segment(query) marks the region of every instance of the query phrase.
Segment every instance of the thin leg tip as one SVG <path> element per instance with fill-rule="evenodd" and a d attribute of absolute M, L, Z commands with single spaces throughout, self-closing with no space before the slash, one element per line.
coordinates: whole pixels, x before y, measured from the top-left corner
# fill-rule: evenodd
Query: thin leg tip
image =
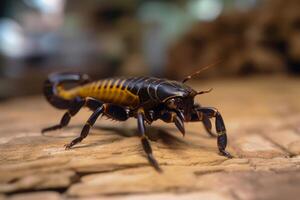
<path fill-rule="evenodd" d="M 43 135 L 46 131 L 47 133 L 47 129 L 42 129 L 41 132 Z"/>
<path fill-rule="evenodd" d="M 160 167 L 158 163 L 155 158 L 154 158 L 152 154 L 149 154 L 148 156 L 148 160 L 152 167 L 154 167 L 154 168 L 157 172 L 162 173 L 163 171 Z"/>
<path fill-rule="evenodd" d="M 160 167 L 156 168 L 155 166 L 155 170 L 159 173 L 162 174 L 163 172 L 163 171 Z"/>
<path fill-rule="evenodd" d="M 226 157 L 230 159 L 234 158 L 230 153 L 224 150 L 220 150 L 220 153 L 221 155 Z"/>
<path fill-rule="evenodd" d="M 40 131 L 43 133 L 51 131 L 54 131 L 58 129 L 61 129 L 63 127 L 60 125 L 54 125 L 56 126 L 46 127 L 48 128 L 44 128 Z"/>
<path fill-rule="evenodd" d="M 235 158 L 230 154 L 226 156 L 227 158 L 231 159 Z"/>
<path fill-rule="evenodd" d="M 158 173 L 163 173 L 163 171 L 157 162 L 155 163 L 151 163 L 151 164 Z"/>
<path fill-rule="evenodd" d="M 70 150 L 72 146 L 70 145 L 72 144 L 65 144 L 64 146 L 65 150 Z"/>

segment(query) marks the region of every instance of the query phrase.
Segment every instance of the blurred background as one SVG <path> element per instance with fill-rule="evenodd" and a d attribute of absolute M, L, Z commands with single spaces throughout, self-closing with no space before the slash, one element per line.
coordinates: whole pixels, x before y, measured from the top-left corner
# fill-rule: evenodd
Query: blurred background
<path fill-rule="evenodd" d="M 259 75 L 287 74 L 295 76 L 300 75 L 300 5 L 298 0 L 147 0 L 90 0 L 86 1 L 74 0 L 2 0 L 0 4 L 0 100 L 12 97 L 41 93 L 42 84 L 49 73 L 59 71 L 88 73 L 94 79 L 112 76 L 126 76 L 147 75 L 180 79 L 210 64 L 222 61 L 200 75 L 199 79 L 212 79 L 228 77 L 232 78 Z"/>

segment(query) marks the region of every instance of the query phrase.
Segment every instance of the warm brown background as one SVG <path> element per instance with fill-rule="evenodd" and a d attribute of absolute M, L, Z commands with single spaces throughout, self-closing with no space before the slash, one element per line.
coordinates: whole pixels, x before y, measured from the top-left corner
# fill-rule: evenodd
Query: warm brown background
<path fill-rule="evenodd" d="M 300 19 L 299 4 L 297 0 L 173 0 L 166 1 L 132 0 L 91 1 L 67 0 L 46 1 L 34 0 L 2 0 L 0 4 L 0 199 L 18 200 L 29 199 L 61 200 L 126 199 L 204 199 L 211 200 L 298 199 L 300 183 L 300 81 L 299 77 L 300 55 Z M 115 76 L 149 75 L 181 79 L 191 73 L 217 61 L 223 61 L 203 72 L 189 84 L 197 90 L 213 88 L 211 93 L 196 97 L 200 105 L 217 107 L 222 114 L 227 127 L 229 144 L 227 149 L 235 156 L 230 160 L 218 155 L 216 139 L 208 136 L 200 123 L 186 123 L 186 135 L 184 139 L 174 125 L 157 122 L 147 129 L 154 153 L 164 172 L 160 175 L 148 164 L 136 134 L 136 121 L 131 119 L 124 123 L 112 122 L 106 119 L 99 119 L 88 137 L 73 149 L 66 152 L 63 146 L 78 135 L 90 112 L 83 110 L 72 121 L 68 128 L 41 135 L 40 129 L 59 122 L 63 112 L 51 107 L 40 94 L 43 82 L 49 73 L 60 71 L 77 71 L 90 74 L 93 79 Z M 208 21 L 217 7 L 220 12 Z"/>

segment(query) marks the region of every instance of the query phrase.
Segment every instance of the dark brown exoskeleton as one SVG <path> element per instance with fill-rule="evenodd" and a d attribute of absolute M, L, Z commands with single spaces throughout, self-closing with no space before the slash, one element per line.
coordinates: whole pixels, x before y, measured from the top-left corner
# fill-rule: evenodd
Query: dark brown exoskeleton
<path fill-rule="evenodd" d="M 44 84 L 44 94 L 49 102 L 54 106 L 60 109 L 66 109 L 67 111 L 63 116 L 59 124 L 42 130 L 42 132 L 58 129 L 67 126 L 71 118 L 83 107 L 87 107 L 94 112 L 87 121 L 82 130 L 80 135 L 65 146 L 68 149 L 80 142 L 88 135 L 90 129 L 94 124 L 98 117 L 104 115 L 118 121 L 124 121 L 131 117 L 136 118 L 142 145 L 149 161 L 156 170 L 161 171 L 159 166 L 153 155 L 151 146 L 145 134 L 145 122 L 149 124 L 158 119 L 168 123 L 174 123 L 181 133 L 185 134 L 184 122 L 195 122 L 202 121 L 208 133 L 213 136 L 210 118 L 215 118 L 215 123 L 217 135 L 217 141 L 219 152 L 229 158 L 233 157 L 225 150 L 227 143 L 227 136 L 224 122 L 221 115 L 216 108 L 208 107 L 203 107 L 198 104 L 194 103 L 195 96 L 209 92 L 211 90 L 198 92 L 194 90 L 184 83 L 192 77 L 188 77 L 181 82 L 170 80 L 151 77 L 117 78 L 107 79 L 96 81 L 90 81 L 87 75 L 73 74 L 51 74 Z M 67 90 L 63 87 L 65 83 L 75 83 L 79 85 Z"/>

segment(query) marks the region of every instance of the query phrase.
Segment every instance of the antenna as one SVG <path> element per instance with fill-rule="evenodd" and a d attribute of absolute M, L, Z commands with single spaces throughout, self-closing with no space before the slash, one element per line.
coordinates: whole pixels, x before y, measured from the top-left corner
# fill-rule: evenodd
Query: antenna
<path fill-rule="evenodd" d="M 184 83 L 198 75 L 203 71 L 207 70 L 207 69 L 216 65 L 222 62 L 224 60 L 218 60 L 217 62 L 213 63 L 203 67 L 203 68 L 188 76 L 183 79 L 182 83 Z"/>
<path fill-rule="evenodd" d="M 206 90 L 197 92 L 195 96 L 198 95 L 199 95 L 211 92 L 213 89 L 213 88 L 208 89 L 210 90 Z"/>

